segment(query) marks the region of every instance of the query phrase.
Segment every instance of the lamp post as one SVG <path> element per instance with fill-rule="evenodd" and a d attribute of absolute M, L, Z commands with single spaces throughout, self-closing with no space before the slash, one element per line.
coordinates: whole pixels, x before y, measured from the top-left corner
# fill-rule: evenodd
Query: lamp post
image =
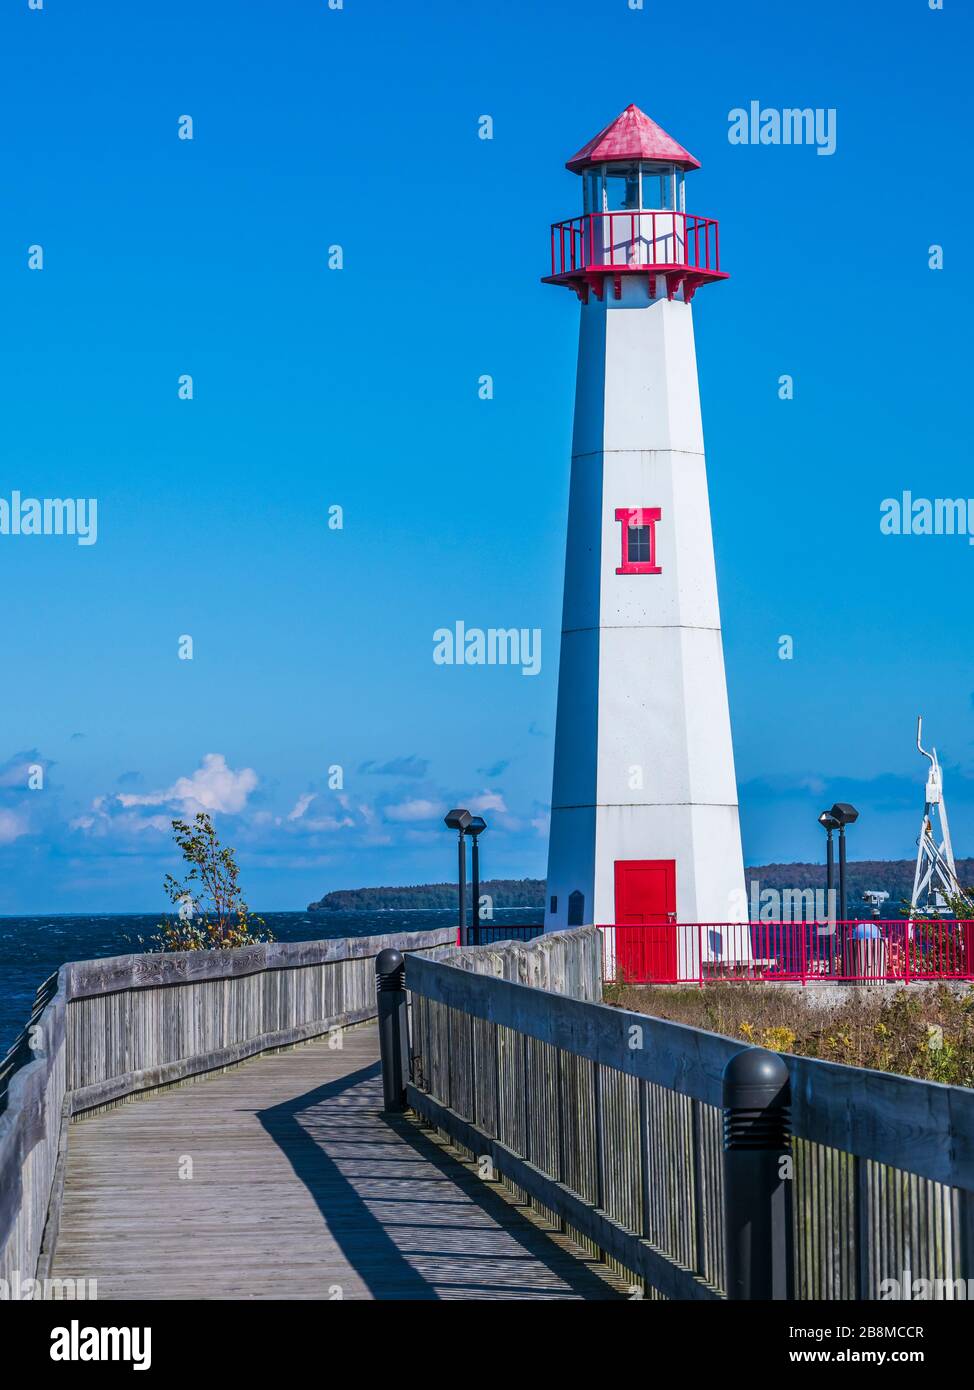
<path fill-rule="evenodd" d="M 481 816 L 472 816 L 465 829 L 465 834 L 471 837 L 472 923 L 472 945 L 479 945 L 480 914 L 479 907 L 480 885 L 479 852 L 479 835 L 488 828 L 486 822 Z"/>
<path fill-rule="evenodd" d="M 835 866 L 833 833 L 841 824 L 829 811 L 823 811 L 817 819 L 827 833 L 827 917 L 834 930 L 830 933 L 829 974 L 835 974 L 835 944 L 834 915 L 834 890 Z"/>
<path fill-rule="evenodd" d="M 469 810 L 457 808 L 450 811 L 443 819 L 447 827 L 458 831 L 458 877 L 459 899 L 458 919 L 459 945 L 464 947 L 467 943 L 466 916 L 465 853 L 464 833 L 472 818 Z"/>
<path fill-rule="evenodd" d="M 855 807 L 848 803 L 835 803 L 829 814 L 839 825 L 839 898 L 840 920 L 845 922 L 847 909 L 846 898 L 846 839 L 845 832 L 846 826 L 854 823 L 858 819 L 859 813 Z M 847 945 L 847 932 L 843 927 L 843 947 Z M 846 953 L 844 948 L 843 958 L 845 961 Z"/>

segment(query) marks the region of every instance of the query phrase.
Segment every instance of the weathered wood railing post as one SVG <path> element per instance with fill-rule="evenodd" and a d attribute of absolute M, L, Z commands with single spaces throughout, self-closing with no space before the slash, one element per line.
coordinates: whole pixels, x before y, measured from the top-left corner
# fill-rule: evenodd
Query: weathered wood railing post
<path fill-rule="evenodd" d="M 723 1075 L 724 1138 L 723 1169 L 728 1300 L 787 1300 L 793 1298 L 792 1183 L 790 1169 L 790 1081 L 788 1069 L 780 1055 L 756 1047 L 738 1053 L 727 1063 Z"/>
<path fill-rule="evenodd" d="M 375 961 L 379 1042 L 383 1085 L 384 1112 L 401 1112 L 406 1110 L 404 1061 L 409 1055 L 407 1008 L 404 960 L 402 952 L 388 947 L 378 954 Z"/>

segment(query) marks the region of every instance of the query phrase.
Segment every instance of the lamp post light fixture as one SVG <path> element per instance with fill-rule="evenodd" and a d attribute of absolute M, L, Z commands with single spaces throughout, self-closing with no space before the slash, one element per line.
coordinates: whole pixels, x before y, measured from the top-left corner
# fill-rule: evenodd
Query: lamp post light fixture
<path fill-rule="evenodd" d="M 479 837 L 487 828 L 487 822 L 480 816 L 472 816 L 465 829 L 465 834 L 471 837 L 472 920 L 472 945 L 480 945 L 480 910 L 479 906 L 480 886 L 479 851 Z"/>
<path fill-rule="evenodd" d="M 447 827 L 458 831 L 458 879 L 459 899 L 458 918 L 459 944 L 463 946 L 467 945 L 466 913 L 465 856 L 465 846 L 464 833 L 472 818 L 471 813 L 463 808 L 457 808 L 450 811 L 443 819 Z"/>
<path fill-rule="evenodd" d="M 837 822 L 839 830 L 839 894 L 840 916 L 841 920 L 846 920 L 846 841 L 845 832 L 846 826 L 854 823 L 858 819 L 859 813 L 857 809 L 848 803 L 835 803 L 828 814 Z"/>
<path fill-rule="evenodd" d="M 827 900 L 830 914 L 832 910 L 832 899 L 831 895 L 834 891 L 835 866 L 833 832 L 840 827 L 840 823 L 829 811 L 824 811 L 819 815 L 818 820 L 827 833 L 827 889 L 829 896 Z"/>

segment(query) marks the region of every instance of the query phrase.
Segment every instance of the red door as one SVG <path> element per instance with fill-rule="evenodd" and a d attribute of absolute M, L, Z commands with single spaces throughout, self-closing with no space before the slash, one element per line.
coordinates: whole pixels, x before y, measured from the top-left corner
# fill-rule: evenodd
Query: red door
<path fill-rule="evenodd" d="M 676 981 L 677 975 L 676 916 L 675 860 L 634 860 L 615 862 L 615 937 L 617 978 L 633 982 L 656 981 Z"/>

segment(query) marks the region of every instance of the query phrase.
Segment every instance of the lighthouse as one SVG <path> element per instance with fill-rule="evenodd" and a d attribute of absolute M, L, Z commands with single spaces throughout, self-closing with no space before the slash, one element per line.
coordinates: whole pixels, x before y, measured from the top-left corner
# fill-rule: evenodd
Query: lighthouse
<path fill-rule="evenodd" d="M 740 955 L 746 932 L 726 932 L 726 924 L 747 920 L 736 784 L 723 654 L 691 306 L 698 288 L 728 278 L 721 269 L 718 223 L 686 211 L 685 177 L 700 167 L 694 157 L 633 104 L 566 163 L 582 184 L 582 213 L 552 226 L 550 283 L 574 289 L 581 306 L 570 486 L 545 923 L 546 931 L 591 923 L 607 926 L 607 949 L 623 965 L 638 956 L 641 977 L 672 979 L 695 975 L 702 962 Z"/>

